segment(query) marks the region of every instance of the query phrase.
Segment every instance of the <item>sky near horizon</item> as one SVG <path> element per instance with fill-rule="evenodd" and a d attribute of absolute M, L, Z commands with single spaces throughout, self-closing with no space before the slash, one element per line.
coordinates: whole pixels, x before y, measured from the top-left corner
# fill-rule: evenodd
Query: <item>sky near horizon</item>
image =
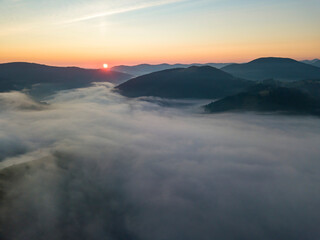
<path fill-rule="evenodd" d="M 259 57 L 274 56 L 294 58 L 298 60 L 320 58 L 320 0 L 136 0 L 0 0 L 0 62 L 24 61 L 42 63 L 61 66 L 72 65 L 93 68 L 101 67 L 104 62 L 110 65 L 149 63 L 166 63 L 244 62 Z"/>

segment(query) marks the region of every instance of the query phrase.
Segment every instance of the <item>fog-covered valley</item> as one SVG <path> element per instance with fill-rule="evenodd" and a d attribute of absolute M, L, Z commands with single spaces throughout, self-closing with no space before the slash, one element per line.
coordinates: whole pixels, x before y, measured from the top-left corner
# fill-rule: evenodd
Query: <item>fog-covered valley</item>
<path fill-rule="evenodd" d="M 320 237 L 319 227 L 320 193 L 319 181 L 320 157 L 319 143 L 320 137 L 319 117 L 245 113 L 205 114 L 201 108 L 202 102 L 155 99 L 130 99 L 117 94 L 110 83 L 100 83 L 91 87 L 58 92 L 41 103 L 33 100 L 23 92 L 0 93 L 0 198 L 0 239 L 140 239 L 144 240 L 187 239 L 316 239 Z"/>

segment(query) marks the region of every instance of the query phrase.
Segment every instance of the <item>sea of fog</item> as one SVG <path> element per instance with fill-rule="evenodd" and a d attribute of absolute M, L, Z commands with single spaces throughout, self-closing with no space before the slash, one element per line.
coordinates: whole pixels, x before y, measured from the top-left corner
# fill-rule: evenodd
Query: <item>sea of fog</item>
<path fill-rule="evenodd" d="M 0 239 L 47 239 L 68 239 L 153 240 L 272 239 L 309 240 L 320 239 L 320 118 L 246 113 L 234 113 L 211 115 L 203 113 L 200 107 L 203 102 L 173 101 L 154 99 L 127 99 L 112 91 L 112 85 L 100 84 L 87 88 L 59 92 L 42 103 L 34 101 L 22 92 L 0 93 Z M 8 169 L 14 176 L 8 180 Z"/>

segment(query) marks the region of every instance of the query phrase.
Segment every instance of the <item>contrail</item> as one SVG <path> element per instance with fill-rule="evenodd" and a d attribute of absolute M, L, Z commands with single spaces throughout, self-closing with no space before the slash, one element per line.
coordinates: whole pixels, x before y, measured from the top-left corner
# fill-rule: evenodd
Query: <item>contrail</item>
<path fill-rule="evenodd" d="M 61 24 L 65 24 L 78 22 L 85 21 L 97 18 L 114 15 L 123 13 L 130 12 L 147 8 L 164 5 L 169 4 L 187 1 L 185 0 L 162 0 L 164 1 L 159 1 L 151 3 L 146 3 L 139 5 L 125 8 L 117 9 L 112 10 L 98 13 L 91 15 L 81 17 L 73 19 L 68 20 L 61 23 Z"/>

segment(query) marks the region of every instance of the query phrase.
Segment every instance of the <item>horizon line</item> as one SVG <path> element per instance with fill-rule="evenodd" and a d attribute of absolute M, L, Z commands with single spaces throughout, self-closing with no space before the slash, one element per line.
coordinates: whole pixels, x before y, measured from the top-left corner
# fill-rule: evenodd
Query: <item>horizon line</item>
<path fill-rule="evenodd" d="M 304 58 L 300 60 L 294 58 L 286 57 L 267 57 L 263 56 L 265 57 L 259 57 L 248 61 L 244 61 L 238 62 L 240 61 L 220 62 L 213 62 L 215 61 L 209 62 L 202 62 L 204 63 L 198 62 L 192 62 L 186 63 L 180 62 L 168 63 L 170 62 L 150 63 L 146 62 L 131 64 L 121 64 L 111 65 L 110 69 L 114 67 L 127 66 L 132 67 L 142 65 L 160 65 L 164 64 L 171 65 L 179 65 L 177 64 L 185 65 L 202 64 L 200 65 L 213 64 L 239 64 L 248 63 L 255 60 L 263 58 L 286 58 L 295 60 L 299 62 L 307 61 L 320 60 L 320 58 L 314 58 L 310 59 Z M 56 65 L 44 62 L 43 63 L 39 62 L 27 61 L 12 61 L 6 62 L 0 61 L 0 64 L 21 63 L 25 63 L 43 65 L 51 67 L 72 67 L 86 69 L 102 69 L 100 68 L 92 68 L 77 66 L 78 65 L 58 64 Z"/>

